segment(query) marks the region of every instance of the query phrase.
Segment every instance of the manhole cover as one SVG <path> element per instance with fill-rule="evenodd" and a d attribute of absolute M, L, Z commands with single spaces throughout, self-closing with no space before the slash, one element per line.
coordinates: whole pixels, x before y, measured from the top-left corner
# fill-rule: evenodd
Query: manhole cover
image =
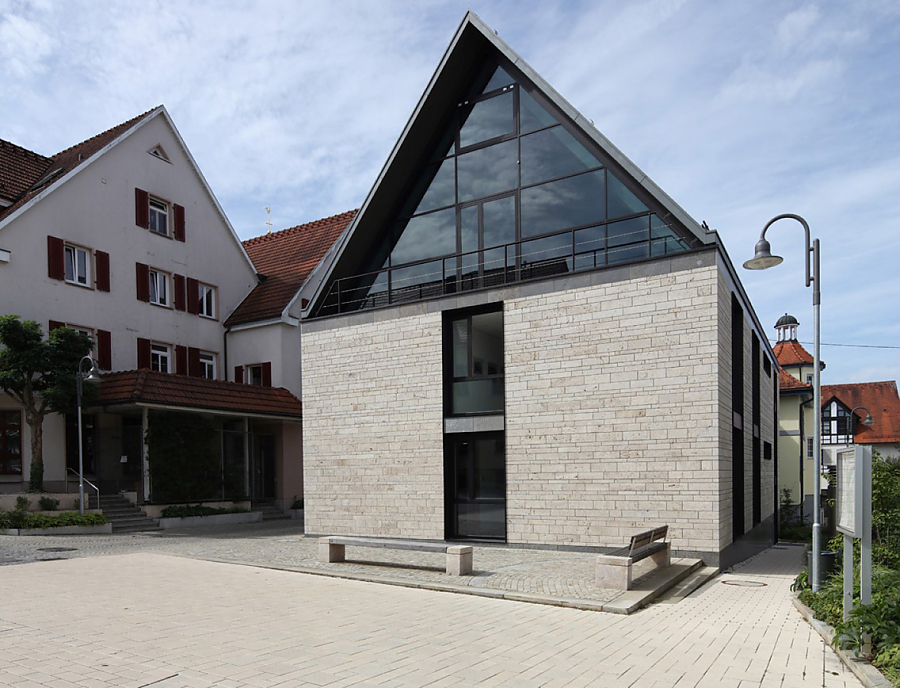
<path fill-rule="evenodd" d="M 62 552 L 77 551 L 77 548 L 65 547 L 47 547 L 43 548 L 38 548 L 37 552 L 38 551 L 45 552 Z"/>
<path fill-rule="evenodd" d="M 768 585 L 762 582 L 741 580 L 727 580 L 721 582 L 724 584 L 745 587 L 765 587 Z"/>

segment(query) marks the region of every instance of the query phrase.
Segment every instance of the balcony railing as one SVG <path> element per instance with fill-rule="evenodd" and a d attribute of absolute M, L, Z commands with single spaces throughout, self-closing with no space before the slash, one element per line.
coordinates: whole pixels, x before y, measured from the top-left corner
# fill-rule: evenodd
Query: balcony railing
<path fill-rule="evenodd" d="M 505 285 L 601 268 L 613 265 L 689 251 L 688 241 L 672 235 L 628 241 L 629 235 L 616 235 L 616 245 L 607 245 L 608 239 L 583 239 L 585 230 L 579 229 L 537 238 L 530 238 L 492 248 L 415 262 L 334 280 L 316 315 L 343 314 L 501 286 Z M 647 237 L 648 231 L 633 232 L 638 237 Z"/>

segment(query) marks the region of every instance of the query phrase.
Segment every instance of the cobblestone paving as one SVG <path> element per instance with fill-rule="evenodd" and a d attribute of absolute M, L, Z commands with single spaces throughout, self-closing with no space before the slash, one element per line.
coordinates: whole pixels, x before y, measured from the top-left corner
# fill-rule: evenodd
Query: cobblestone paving
<path fill-rule="evenodd" d="M 258 524 L 224 527 L 208 527 L 134 534 L 80 536 L 0 536 L 0 565 L 117 554 L 151 552 L 209 560 L 377 579 L 451 586 L 485 588 L 604 603 L 617 596 L 620 591 L 598 588 L 594 583 L 593 554 L 475 545 L 473 576 L 450 577 L 444 572 L 445 558 L 443 554 L 347 547 L 347 562 L 334 564 L 320 563 L 317 559 L 317 539 L 304 537 L 300 526 L 290 521 L 271 521 Z"/>

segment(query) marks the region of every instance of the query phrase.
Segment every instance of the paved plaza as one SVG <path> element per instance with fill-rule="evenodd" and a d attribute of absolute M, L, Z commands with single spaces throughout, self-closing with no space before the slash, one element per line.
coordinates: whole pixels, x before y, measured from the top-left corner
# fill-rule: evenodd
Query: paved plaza
<path fill-rule="evenodd" d="M 405 587 L 447 580 L 441 556 L 347 550 L 352 562 L 328 565 L 315 563 L 315 543 L 293 522 L 278 522 L 247 526 L 149 534 L 81 537 L 0 537 L 0 685 L 19 688 L 81 686 L 262 688 L 268 686 L 725 686 L 857 686 L 861 685 L 792 606 L 789 585 L 801 566 L 802 547 L 779 546 L 712 580 L 683 600 L 656 603 L 630 616 Z M 587 554 L 475 546 L 475 575 L 456 582 L 460 586 L 503 589 L 513 586 L 537 596 L 609 595 L 590 581 Z M 334 579 L 330 573 L 348 574 L 371 580 Z"/>

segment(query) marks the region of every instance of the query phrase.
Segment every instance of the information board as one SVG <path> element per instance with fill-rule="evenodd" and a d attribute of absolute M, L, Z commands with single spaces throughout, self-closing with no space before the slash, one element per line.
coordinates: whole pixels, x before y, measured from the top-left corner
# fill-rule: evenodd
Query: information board
<path fill-rule="evenodd" d="M 857 447 L 837 452 L 836 468 L 836 530 L 844 534 L 856 538 L 862 537 L 862 520 L 863 472 L 861 462 L 862 456 Z"/>

